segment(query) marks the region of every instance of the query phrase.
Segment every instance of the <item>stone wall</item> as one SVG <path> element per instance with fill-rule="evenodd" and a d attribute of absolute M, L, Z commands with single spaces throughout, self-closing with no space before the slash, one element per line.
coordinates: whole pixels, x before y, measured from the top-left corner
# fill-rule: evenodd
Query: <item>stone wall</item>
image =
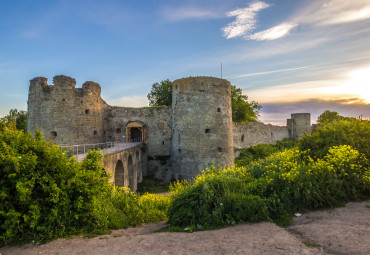
<path fill-rule="evenodd" d="M 287 119 L 287 126 L 291 135 L 292 138 L 297 140 L 301 137 L 303 136 L 304 132 L 311 134 L 311 120 L 310 113 L 295 113 L 291 114 L 291 119 Z"/>
<path fill-rule="evenodd" d="M 163 160 L 170 157 L 171 139 L 171 107 L 149 107 L 140 109 L 123 107 L 115 107 L 109 106 L 106 110 L 104 120 L 105 139 L 108 141 L 126 141 L 122 136 L 127 137 L 126 130 L 127 124 L 131 122 L 138 122 L 142 123 L 145 130 L 146 137 L 145 141 L 148 158 L 147 168 L 144 168 L 144 175 L 150 174 L 155 176 L 160 179 L 170 179 L 170 160 L 167 160 L 164 164 Z"/>
<path fill-rule="evenodd" d="M 266 124 L 258 122 L 258 123 L 251 122 L 249 123 L 233 123 L 233 133 L 234 147 L 237 149 L 248 148 L 260 144 L 273 144 L 280 140 L 282 140 L 285 138 L 290 138 L 289 132 L 287 126 L 275 126 L 270 124 Z"/>

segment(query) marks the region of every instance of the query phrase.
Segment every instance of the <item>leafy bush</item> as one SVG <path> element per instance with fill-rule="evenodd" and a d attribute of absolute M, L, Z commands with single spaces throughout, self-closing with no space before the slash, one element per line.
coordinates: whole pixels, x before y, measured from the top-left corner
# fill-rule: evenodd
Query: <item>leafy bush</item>
<path fill-rule="evenodd" d="M 131 226 L 145 222 L 162 220 L 166 219 L 166 212 L 171 198 L 146 195 L 140 197 L 126 189 L 114 189 L 113 185 L 108 183 L 108 178 L 103 168 L 100 152 L 96 151 L 90 152 L 82 163 L 78 163 L 75 159 L 68 156 L 57 146 L 43 140 L 41 133 L 36 132 L 35 137 L 2 123 L 0 127 L 0 245 L 33 241 L 40 242 L 70 235 L 103 233 L 112 228 L 119 228 Z"/>
<path fill-rule="evenodd" d="M 279 151 L 297 146 L 297 141 L 296 141 L 292 139 L 284 139 L 281 141 L 279 141 L 275 144 L 261 144 L 247 148 L 242 150 L 239 157 L 235 159 L 235 165 L 238 166 L 245 166 L 256 160 L 265 158 L 266 157 L 270 155 Z"/>
<path fill-rule="evenodd" d="M 330 147 L 340 145 L 349 145 L 355 148 L 360 152 L 366 155 L 367 158 L 370 158 L 370 122 L 365 120 L 364 121 L 352 118 L 338 119 L 340 120 L 327 121 L 315 128 L 311 135 L 304 136 L 299 141 L 299 148 L 302 150 L 310 150 L 309 154 L 312 157 L 322 158 L 328 151 Z"/>
<path fill-rule="evenodd" d="M 174 191 L 174 199 L 169 210 L 169 222 L 172 227 L 186 227 L 203 226 L 207 229 L 243 222 L 253 222 L 270 219 L 279 224 L 284 225 L 289 224 L 294 213 L 303 211 L 340 205 L 344 202 L 363 198 L 370 195 L 370 171 L 367 159 L 352 147 L 344 145 L 332 147 L 324 158 L 314 161 L 307 152 L 302 152 L 297 149 L 291 149 L 276 153 L 265 159 L 254 162 L 246 167 L 215 168 L 207 169 L 190 184 L 186 183 L 182 186 L 180 182 L 171 187 Z"/>

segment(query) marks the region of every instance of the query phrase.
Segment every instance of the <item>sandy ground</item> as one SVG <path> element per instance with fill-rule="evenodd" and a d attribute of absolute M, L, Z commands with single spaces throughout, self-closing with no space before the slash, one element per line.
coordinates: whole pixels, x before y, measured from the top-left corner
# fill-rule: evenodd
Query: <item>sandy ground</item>
<path fill-rule="evenodd" d="M 80 237 L 69 239 L 59 239 L 43 245 L 28 244 L 20 247 L 6 247 L 0 248 L 0 255 L 17 254 L 119 254 L 370 254 L 370 200 L 362 202 L 348 204 L 344 207 L 333 210 L 320 211 L 308 213 L 294 219 L 294 225 L 287 228 L 281 228 L 272 223 L 244 224 L 219 230 L 190 233 L 180 233 L 154 232 L 164 227 L 165 223 L 148 224 L 134 228 L 115 230 L 111 234 L 88 239 Z"/>

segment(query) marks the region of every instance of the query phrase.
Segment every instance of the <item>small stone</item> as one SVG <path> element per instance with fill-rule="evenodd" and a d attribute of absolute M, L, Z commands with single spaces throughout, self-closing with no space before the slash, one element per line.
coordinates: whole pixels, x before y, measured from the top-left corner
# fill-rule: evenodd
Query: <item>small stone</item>
<path fill-rule="evenodd" d="M 299 213 L 295 213 L 295 216 L 298 217 L 302 216 L 303 215 Z"/>

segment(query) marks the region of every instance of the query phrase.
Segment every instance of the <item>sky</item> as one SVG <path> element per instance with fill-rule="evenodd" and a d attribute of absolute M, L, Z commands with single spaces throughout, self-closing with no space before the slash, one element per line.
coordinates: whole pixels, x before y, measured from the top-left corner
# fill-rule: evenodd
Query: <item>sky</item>
<path fill-rule="evenodd" d="M 324 110 L 336 111 L 343 116 L 370 118 L 370 0 L 273 0 L 269 1 L 205 0 L 140 0 L 136 1 L 92 0 L 0 0 L 0 116 L 4 116 L 12 109 L 27 110 L 29 79 L 40 76 L 46 77 L 51 85 L 53 76 L 61 74 L 76 78 L 78 88 L 86 81 L 95 81 L 102 86 L 102 98 L 111 105 L 136 107 L 148 105 L 147 95 L 150 91 L 152 84 L 166 79 L 173 80 L 190 76 L 208 76 L 221 77 L 221 62 L 222 66 L 222 77 L 241 89 L 248 97 L 262 105 L 260 121 L 284 126 L 291 113 L 310 112 L 313 124 Z"/>

